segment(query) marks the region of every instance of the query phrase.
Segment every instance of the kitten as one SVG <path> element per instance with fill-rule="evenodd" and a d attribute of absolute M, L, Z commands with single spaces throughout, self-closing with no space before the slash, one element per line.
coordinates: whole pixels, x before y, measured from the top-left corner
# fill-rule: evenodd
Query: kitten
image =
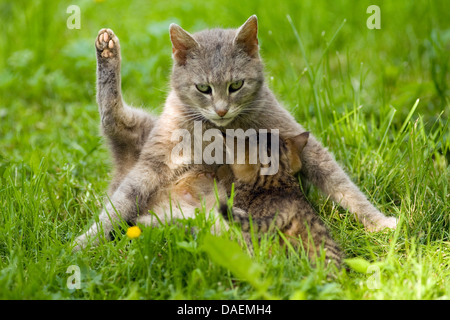
<path fill-rule="evenodd" d="M 228 221 L 229 217 L 241 226 L 244 236 L 251 249 L 250 224 L 250 217 L 254 231 L 259 233 L 271 231 L 275 227 L 279 229 L 295 247 L 303 244 L 310 258 L 314 260 L 320 252 L 322 244 L 325 250 L 325 257 L 328 262 L 333 261 L 338 267 L 341 263 L 342 255 L 337 245 L 332 239 L 323 223 L 314 211 L 299 188 L 299 183 L 293 174 L 301 170 L 301 162 L 300 155 L 308 141 L 309 133 L 305 132 L 297 136 L 286 139 L 279 139 L 278 147 L 279 153 L 279 169 L 277 173 L 272 175 L 262 175 L 261 170 L 264 166 L 258 161 L 254 164 L 250 164 L 248 155 L 250 148 L 246 148 L 246 160 L 244 165 L 235 163 L 230 165 L 235 181 L 233 206 L 230 210 L 225 202 L 219 207 L 224 218 Z M 268 152 L 272 151 L 269 143 Z"/>
<path fill-rule="evenodd" d="M 85 233 L 76 239 L 77 249 L 85 246 L 91 236 L 96 244 L 100 230 L 107 239 L 114 225 L 120 218 L 130 222 L 135 221 L 139 215 L 148 212 L 159 190 L 170 187 L 180 176 L 190 170 L 193 165 L 172 161 L 171 152 L 178 143 L 172 139 L 172 133 L 180 128 L 194 134 L 194 120 L 202 121 L 202 133 L 209 129 L 225 130 L 230 129 L 279 129 L 282 138 L 295 136 L 306 130 L 280 105 L 264 81 L 263 65 L 259 53 L 256 16 L 252 16 L 238 29 L 221 29 L 205 30 L 192 35 L 177 25 L 171 24 L 169 30 L 174 60 L 171 81 L 171 90 L 167 98 L 163 112 L 158 119 L 140 110 L 128 106 L 123 102 L 120 85 L 120 49 L 118 37 L 109 29 L 102 29 L 96 38 L 97 62 L 97 96 L 103 133 L 108 139 L 116 166 L 116 172 L 110 187 L 110 202 L 105 205 L 99 217 L 99 223 L 94 225 Z M 396 218 L 387 218 L 372 205 L 365 196 L 353 183 L 329 152 L 311 135 L 302 155 L 303 168 L 301 173 L 306 179 L 360 219 L 367 228 L 373 230 L 396 227 Z M 203 169 L 215 171 L 215 165 L 202 163 Z"/>

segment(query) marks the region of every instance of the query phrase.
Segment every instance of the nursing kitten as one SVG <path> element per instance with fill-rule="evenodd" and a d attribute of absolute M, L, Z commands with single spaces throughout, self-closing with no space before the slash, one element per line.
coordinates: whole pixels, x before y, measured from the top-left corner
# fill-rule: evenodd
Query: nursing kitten
<path fill-rule="evenodd" d="M 308 202 L 300 189 L 298 181 L 293 174 L 301 170 L 301 162 L 300 155 L 308 141 L 309 133 L 305 132 L 297 136 L 283 140 L 279 139 L 278 149 L 279 153 L 279 167 L 278 172 L 272 175 L 262 175 L 261 170 L 264 166 L 258 161 L 254 164 L 250 164 L 248 155 L 250 148 L 246 149 L 246 164 L 230 164 L 230 168 L 234 176 L 235 184 L 233 202 L 233 207 L 229 209 L 226 203 L 221 203 L 221 213 L 227 221 L 231 218 L 233 222 L 238 223 L 241 227 L 245 238 L 251 248 L 250 222 L 255 232 L 260 233 L 272 231 L 277 227 L 295 247 L 303 246 L 313 262 L 319 254 L 322 244 L 325 251 L 326 262 L 333 261 L 338 267 L 341 263 L 342 255 L 338 247 L 329 234 L 325 226 Z M 268 144 L 268 152 L 272 151 Z"/>
<path fill-rule="evenodd" d="M 99 223 L 94 225 L 85 233 L 76 239 L 76 249 L 86 246 L 90 238 L 97 244 L 100 230 L 107 239 L 115 223 L 121 218 L 128 222 L 136 221 L 139 216 L 148 212 L 159 190 L 170 187 L 180 176 L 190 170 L 194 164 L 181 163 L 171 158 L 171 152 L 178 143 L 171 137 L 174 130 L 183 129 L 194 134 L 194 120 L 202 122 L 202 134 L 209 129 L 224 131 L 228 129 L 269 129 L 279 129 L 282 138 L 296 136 L 306 130 L 280 105 L 264 81 L 263 65 L 259 53 L 256 16 L 252 16 L 238 29 L 221 29 L 205 30 L 192 35 L 173 23 L 169 29 L 174 61 L 171 79 L 171 91 L 167 98 L 163 112 L 158 119 L 140 110 L 129 107 L 123 102 L 120 84 L 120 53 L 119 40 L 110 28 L 100 30 L 95 43 L 97 54 L 97 96 L 103 133 L 108 139 L 116 166 L 116 172 L 110 187 L 110 202 L 105 205 L 99 217 Z M 355 214 L 369 230 L 378 230 L 386 227 L 395 228 L 396 218 L 387 218 L 372 205 L 365 196 L 353 183 L 329 152 L 311 135 L 302 155 L 303 167 L 301 173 L 306 179 L 350 212 Z M 215 164 L 196 164 L 205 169 L 215 171 Z"/>

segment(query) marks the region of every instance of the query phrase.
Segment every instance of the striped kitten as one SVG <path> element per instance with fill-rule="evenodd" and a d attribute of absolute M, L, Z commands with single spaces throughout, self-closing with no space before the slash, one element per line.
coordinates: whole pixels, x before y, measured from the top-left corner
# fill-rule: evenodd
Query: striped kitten
<path fill-rule="evenodd" d="M 260 170 L 264 167 L 259 160 L 256 164 L 249 164 L 248 142 L 246 148 L 246 164 L 231 164 L 230 168 L 235 178 L 235 195 L 233 201 L 233 208 L 228 208 L 227 204 L 222 203 L 220 209 L 223 216 L 227 221 L 231 219 L 240 225 L 246 240 L 250 242 L 250 217 L 254 231 L 260 233 L 272 231 L 277 227 L 296 248 L 302 244 L 310 257 L 313 261 L 320 252 L 321 245 L 325 250 L 325 255 L 327 262 L 332 261 L 339 266 L 342 258 L 341 251 L 331 237 L 323 223 L 310 205 L 299 187 L 298 181 L 294 174 L 300 171 L 301 167 L 300 155 L 308 140 L 309 132 L 305 132 L 292 138 L 284 139 L 279 139 L 279 171 L 272 175 L 261 175 Z M 272 153 L 270 143 L 267 143 L 268 152 Z M 273 139 L 266 139 L 270 142 Z"/>

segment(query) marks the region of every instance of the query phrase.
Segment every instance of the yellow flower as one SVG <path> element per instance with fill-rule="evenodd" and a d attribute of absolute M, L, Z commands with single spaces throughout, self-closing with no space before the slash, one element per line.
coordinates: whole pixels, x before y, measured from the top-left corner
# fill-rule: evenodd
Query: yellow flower
<path fill-rule="evenodd" d="M 136 226 L 129 227 L 126 233 L 129 238 L 132 239 L 138 238 L 141 234 L 141 232 L 142 232 L 140 228 Z"/>

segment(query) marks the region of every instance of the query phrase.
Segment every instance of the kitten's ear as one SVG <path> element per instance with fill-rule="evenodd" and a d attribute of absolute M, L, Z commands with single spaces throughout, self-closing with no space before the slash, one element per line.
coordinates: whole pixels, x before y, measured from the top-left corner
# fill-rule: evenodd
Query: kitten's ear
<path fill-rule="evenodd" d="M 302 167 L 302 163 L 300 155 L 302 151 L 306 145 L 308 141 L 309 136 L 309 132 L 303 132 L 303 133 L 285 140 L 287 144 L 289 152 L 288 153 L 288 157 L 291 169 L 294 174 L 298 173 Z"/>
<path fill-rule="evenodd" d="M 251 57 L 257 57 L 259 49 L 258 42 L 257 34 L 258 28 L 256 15 L 252 15 L 237 31 L 236 35 L 234 39 L 234 43 L 243 47 L 246 53 Z"/>
<path fill-rule="evenodd" d="M 192 36 L 192 35 L 176 24 L 172 23 L 169 28 L 170 36 L 172 44 L 173 57 L 179 64 L 184 65 L 186 61 L 188 51 L 195 48 L 199 46 L 199 45 L 196 41 Z"/>
<path fill-rule="evenodd" d="M 304 132 L 292 138 L 289 138 L 292 142 L 296 152 L 299 154 L 300 154 L 306 145 L 307 144 L 310 133 L 308 132 Z"/>

